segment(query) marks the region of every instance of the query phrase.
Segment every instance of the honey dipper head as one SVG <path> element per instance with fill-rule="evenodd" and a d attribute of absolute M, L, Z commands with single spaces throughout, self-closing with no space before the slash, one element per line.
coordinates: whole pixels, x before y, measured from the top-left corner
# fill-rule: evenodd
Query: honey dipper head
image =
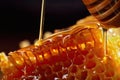
<path fill-rule="evenodd" d="M 120 27 L 120 0 L 83 0 L 83 1 L 90 13 L 94 16 L 104 25 L 108 25 L 110 26 L 105 26 L 105 28 L 116 27 Z"/>

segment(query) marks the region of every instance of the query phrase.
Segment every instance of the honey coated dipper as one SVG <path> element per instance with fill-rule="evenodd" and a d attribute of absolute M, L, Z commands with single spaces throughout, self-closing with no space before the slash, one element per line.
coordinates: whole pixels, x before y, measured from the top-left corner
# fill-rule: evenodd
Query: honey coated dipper
<path fill-rule="evenodd" d="M 107 28 L 114 27 L 120 27 L 120 0 L 82 0 L 83 2 L 86 6 L 90 13 L 94 16 L 104 25 L 110 25 L 108 26 L 104 26 L 104 28 L 109 29 Z"/>

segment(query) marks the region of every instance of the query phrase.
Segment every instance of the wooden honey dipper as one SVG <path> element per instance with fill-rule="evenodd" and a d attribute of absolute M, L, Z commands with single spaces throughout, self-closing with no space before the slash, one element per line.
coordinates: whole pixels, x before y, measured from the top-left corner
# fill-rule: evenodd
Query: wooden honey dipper
<path fill-rule="evenodd" d="M 94 16 L 104 25 L 103 27 L 107 29 L 111 27 L 120 27 L 120 0 L 82 0 L 83 2 L 86 6 L 90 13 Z M 107 25 L 109 26 L 104 26 L 106 25 Z"/>

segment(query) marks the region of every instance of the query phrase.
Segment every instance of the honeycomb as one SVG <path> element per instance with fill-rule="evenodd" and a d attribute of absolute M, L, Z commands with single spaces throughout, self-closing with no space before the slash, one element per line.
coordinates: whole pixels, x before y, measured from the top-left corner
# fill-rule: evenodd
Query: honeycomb
<path fill-rule="evenodd" d="M 57 33 L 43 40 L 40 45 L 34 45 L 27 47 L 21 49 L 13 52 L 10 52 L 8 56 L 7 56 L 3 53 L 0 54 L 0 65 L 1 71 L 3 74 L 2 80 L 120 80 L 120 68 L 119 70 L 120 64 L 120 37 L 116 30 L 112 29 L 108 32 L 108 39 L 107 52 L 108 53 L 104 54 L 104 46 L 102 37 L 102 31 L 97 25 L 99 22 L 94 19 L 93 17 L 88 17 L 82 21 L 78 21 L 76 25 L 72 26 L 69 30 Z"/>

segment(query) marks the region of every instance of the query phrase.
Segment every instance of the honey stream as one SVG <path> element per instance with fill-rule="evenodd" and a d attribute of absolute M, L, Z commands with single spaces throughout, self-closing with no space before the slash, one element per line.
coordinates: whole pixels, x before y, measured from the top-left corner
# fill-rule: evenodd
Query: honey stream
<path fill-rule="evenodd" d="M 108 38 L 107 33 L 107 29 L 104 29 L 103 27 L 103 36 L 104 48 L 104 53 L 106 56 L 107 52 L 107 36 Z"/>

